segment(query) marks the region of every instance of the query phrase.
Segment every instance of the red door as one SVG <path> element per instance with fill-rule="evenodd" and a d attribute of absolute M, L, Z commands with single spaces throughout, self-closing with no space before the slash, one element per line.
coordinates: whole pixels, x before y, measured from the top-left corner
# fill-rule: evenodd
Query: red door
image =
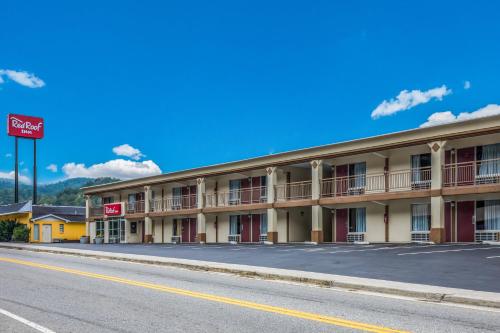
<path fill-rule="evenodd" d="M 260 201 L 261 191 L 260 193 L 261 181 L 261 177 L 252 177 L 252 193 L 251 202 L 254 203 L 259 203 Z"/>
<path fill-rule="evenodd" d="M 457 202 L 457 242 L 474 242 L 474 237 L 475 227 L 473 223 L 475 203 L 474 201 L 464 201 L 460 202 Z"/>
<path fill-rule="evenodd" d="M 445 242 L 451 242 L 452 240 L 452 236 L 451 232 L 452 230 L 451 225 L 452 227 L 452 221 L 451 202 L 445 202 L 445 215 L 444 213 L 445 219 Z"/>
<path fill-rule="evenodd" d="M 191 242 L 195 242 L 196 241 L 197 231 L 197 219 L 195 218 L 191 218 L 189 223 L 190 225 L 190 237 L 189 241 Z"/>
<path fill-rule="evenodd" d="M 259 214 L 253 214 L 252 217 L 252 242 L 259 242 L 260 240 L 260 225 L 261 215 Z"/>
<path fill-rule="evenodd" d="M 241 242 L 250 242 L 250 223 L 251 225 L 250 217 L 247 215 L 241 215 L 241 221 L 240 225 L 241 231 L 240 229 L 241 238 Z"/>
<path fill-rule="evenodd" d="M 336 195 L 338 196 L 342 196 L 347 194 L 348 184 L 348 165 L 339 165 L 341 166 L 336 166 Z"/>
<path fill-rule="evenodd" d="M 250 192 L 251 194 L 250 185 L 250 180 L 247 178 L 243 178 L 245 179 L 241 179 L 240 183 L 241 195 L 241 204 L 248 204 L 252 202 L 250 200 L 251 198 Z"/>
<path fill-rule="evenodd" d="M 348 213 L 348 209 L 337 209 L 336 212 L 336 242 L 347 242 L 347 235 L 348 229 L 347 231 Z"/>
<path fill-rule="evenodd" d="M 189 208 L 189 187 L 182 187 L 181 190 L 181 196 L 182 194 L 181 200 L 181 204 L 183 209 L 185 209 Z"/>
<path fill-rule="evenodd" d="M 186 243 L 190 242 L 190 231 L 189 233 L 190 222 L 188 218 L 184 218 L 183 220 L 182 218 L 181 231 L 181 241 L 182 243 Z"/>
<path fill-rule="evenodd" d="M 445 150 L 445 166 L 444 170 L 443 181 L 445 185 L 449 185 L 453 184 L 453 180 L 455 179 L 454 174 L 455 176 L 455 170 L 452 159 L 451 150 L 447 150 L 446 152 Z"/>
<path fill-rule="evenodd" d="M 469 148 L 457 149 L 457 177 L 456 181 L 458 186 L 470 185 L 474 185 L 475 176 L 474 172 L 475 150 L 474 146 Z"/>

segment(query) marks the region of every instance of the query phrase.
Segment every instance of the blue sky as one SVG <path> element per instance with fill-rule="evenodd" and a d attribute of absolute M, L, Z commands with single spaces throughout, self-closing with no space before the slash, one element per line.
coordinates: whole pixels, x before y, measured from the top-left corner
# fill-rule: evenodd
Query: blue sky
<path fill-rule="evenodd" d="M 9 112 L 44 117 L 46 137 L 38 145 L 39 180 L 47 182 L 77 176 L 117 175 L 125 178 L 147 173 L 167 172 L 418 127 L 433 114 L 440 112 L 434 119 L 450 121 L 461 112 L 474 112 L 490 105 L 483 113 L 500 113 L 500 24 L 498 18 L 500 6 L 492 1 L 474 1 L 466 5 L 451 1 L 378 2 L 368 1 L 320 1 L 316 2 L 272 1 L 118 1 L 73 2 L 5 1 L 0 12 L 0 120 Z M 8 177 L 13 168 L 13 139 L 4 134 L 0 138 L 0 176 Z M 20 155 L 22 175 L 31 178 L 31 142 L 22 141 Z M 372 113 L 382 103 L 381 111 L 393 114 L 371 118 Z M 125 144 L 139 150 L 143 156 L 127 147 L 112 149 Z M 39 84 L 24 72 L 30 73 L 44 83 Z"/>

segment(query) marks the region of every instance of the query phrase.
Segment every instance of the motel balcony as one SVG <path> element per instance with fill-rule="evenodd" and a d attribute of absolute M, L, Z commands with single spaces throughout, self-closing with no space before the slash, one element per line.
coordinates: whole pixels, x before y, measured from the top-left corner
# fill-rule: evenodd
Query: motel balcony
<path fill-rule="evenodd" d="M 486 160 L 479 160 L 475 161 L 449 164 L 443 165 L 443 188 L 476 187 L 486 188 L 489 187 L 496 188 L 495 184 L 500 184 L 500 159 L 490 159 Z"/>
<path fill-rule="evenodd" d="M 428 190 L 431 186 L 431 167 L 425 168 L 415 168 L 408 170 L 393 171 L 375 174 L 364 174 L 352 176 L 338 177 L 322 180 L 321 189 L 321 198 L 353 196 L 365 195 L 389 192 L 396 192 L 422 190 Z"/>
<path fill-rule="evenodd" d="M 264 204 L 267 203 L 267 186 L 260 186 L 246 189 L 238 189 L 221 192 L 206 194 L 205 197 L 205 208 L 212 208 L 229 207 Z"/>
<path fill-rule="evenodd" d="M 292 182 L 275 186 L 275 201 L 278 202 L 294 201 L 303 200 L 310 200 L 312 197 L 312 181 L 302 181 L 298 182 Z"/>
<path fill-rule="evenodd" d="M 169 196 L 164 198 L 156 199 L 151 201 L 151 212 L 157 213 L 176 212 L 186 210 L 196 209 L 198 204 L 197 195 L 195 194 L 188 195 L 174 196 Z"/>
<path fill-rule="evenodd" d="M 127 202 L 126 205 L 126 210 L 125 208 L 126 214 L 141 214 L 145 213 L 145 201 L 143 200 L 137 200 L 139 201 L 135 201 Z"/>
<path fill-rule="evenodd" d="M 104 208 L 102 205 L 99 205 L 95 206 L 91 206 L 89 210 L 89 217 L 93 218 L 102 217 L 103 217 L 104 213 Z"/>

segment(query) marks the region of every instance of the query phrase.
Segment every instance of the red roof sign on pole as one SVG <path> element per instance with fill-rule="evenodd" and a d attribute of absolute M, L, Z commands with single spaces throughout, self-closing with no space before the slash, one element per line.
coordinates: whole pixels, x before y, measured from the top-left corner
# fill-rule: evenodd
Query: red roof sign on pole
<path fill-rule="evenodd" d="M 42 139 L 44 135 L 44 123 L 43 118 L 12 114 L 8 114 L 7 123 L 7 132 L 9 136 L 21 137 L 35 139 Z"/>

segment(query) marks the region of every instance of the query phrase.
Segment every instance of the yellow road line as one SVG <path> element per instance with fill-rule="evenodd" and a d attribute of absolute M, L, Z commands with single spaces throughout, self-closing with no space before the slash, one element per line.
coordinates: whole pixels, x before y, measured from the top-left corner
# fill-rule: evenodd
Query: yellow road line
<path fill-rule="evenodd" d="M 16 264 L 38 268 L 60 272 L 119 283 L 134 286 L 155 290 L 163 292 L 185 296 L 216 302 L 234 305 L 245 308 L 249 308 L 266 312 L 279 314 L 342 327 L 357 329 L 362 331 L 380 333 L 401 333 L 405 331 L 396 330 L 380 326 L 372 325 L 354 321 L 346 320 L 339 318 L 294 310 L 290 309 L 262 304 L 231 298 L 219 296 L 170 287 L 163 285 L 137 281 L 113 276 L 99 274 L 61 267 L 8 258 L 0 257 L 0 262 L 4 262 Z"/>

